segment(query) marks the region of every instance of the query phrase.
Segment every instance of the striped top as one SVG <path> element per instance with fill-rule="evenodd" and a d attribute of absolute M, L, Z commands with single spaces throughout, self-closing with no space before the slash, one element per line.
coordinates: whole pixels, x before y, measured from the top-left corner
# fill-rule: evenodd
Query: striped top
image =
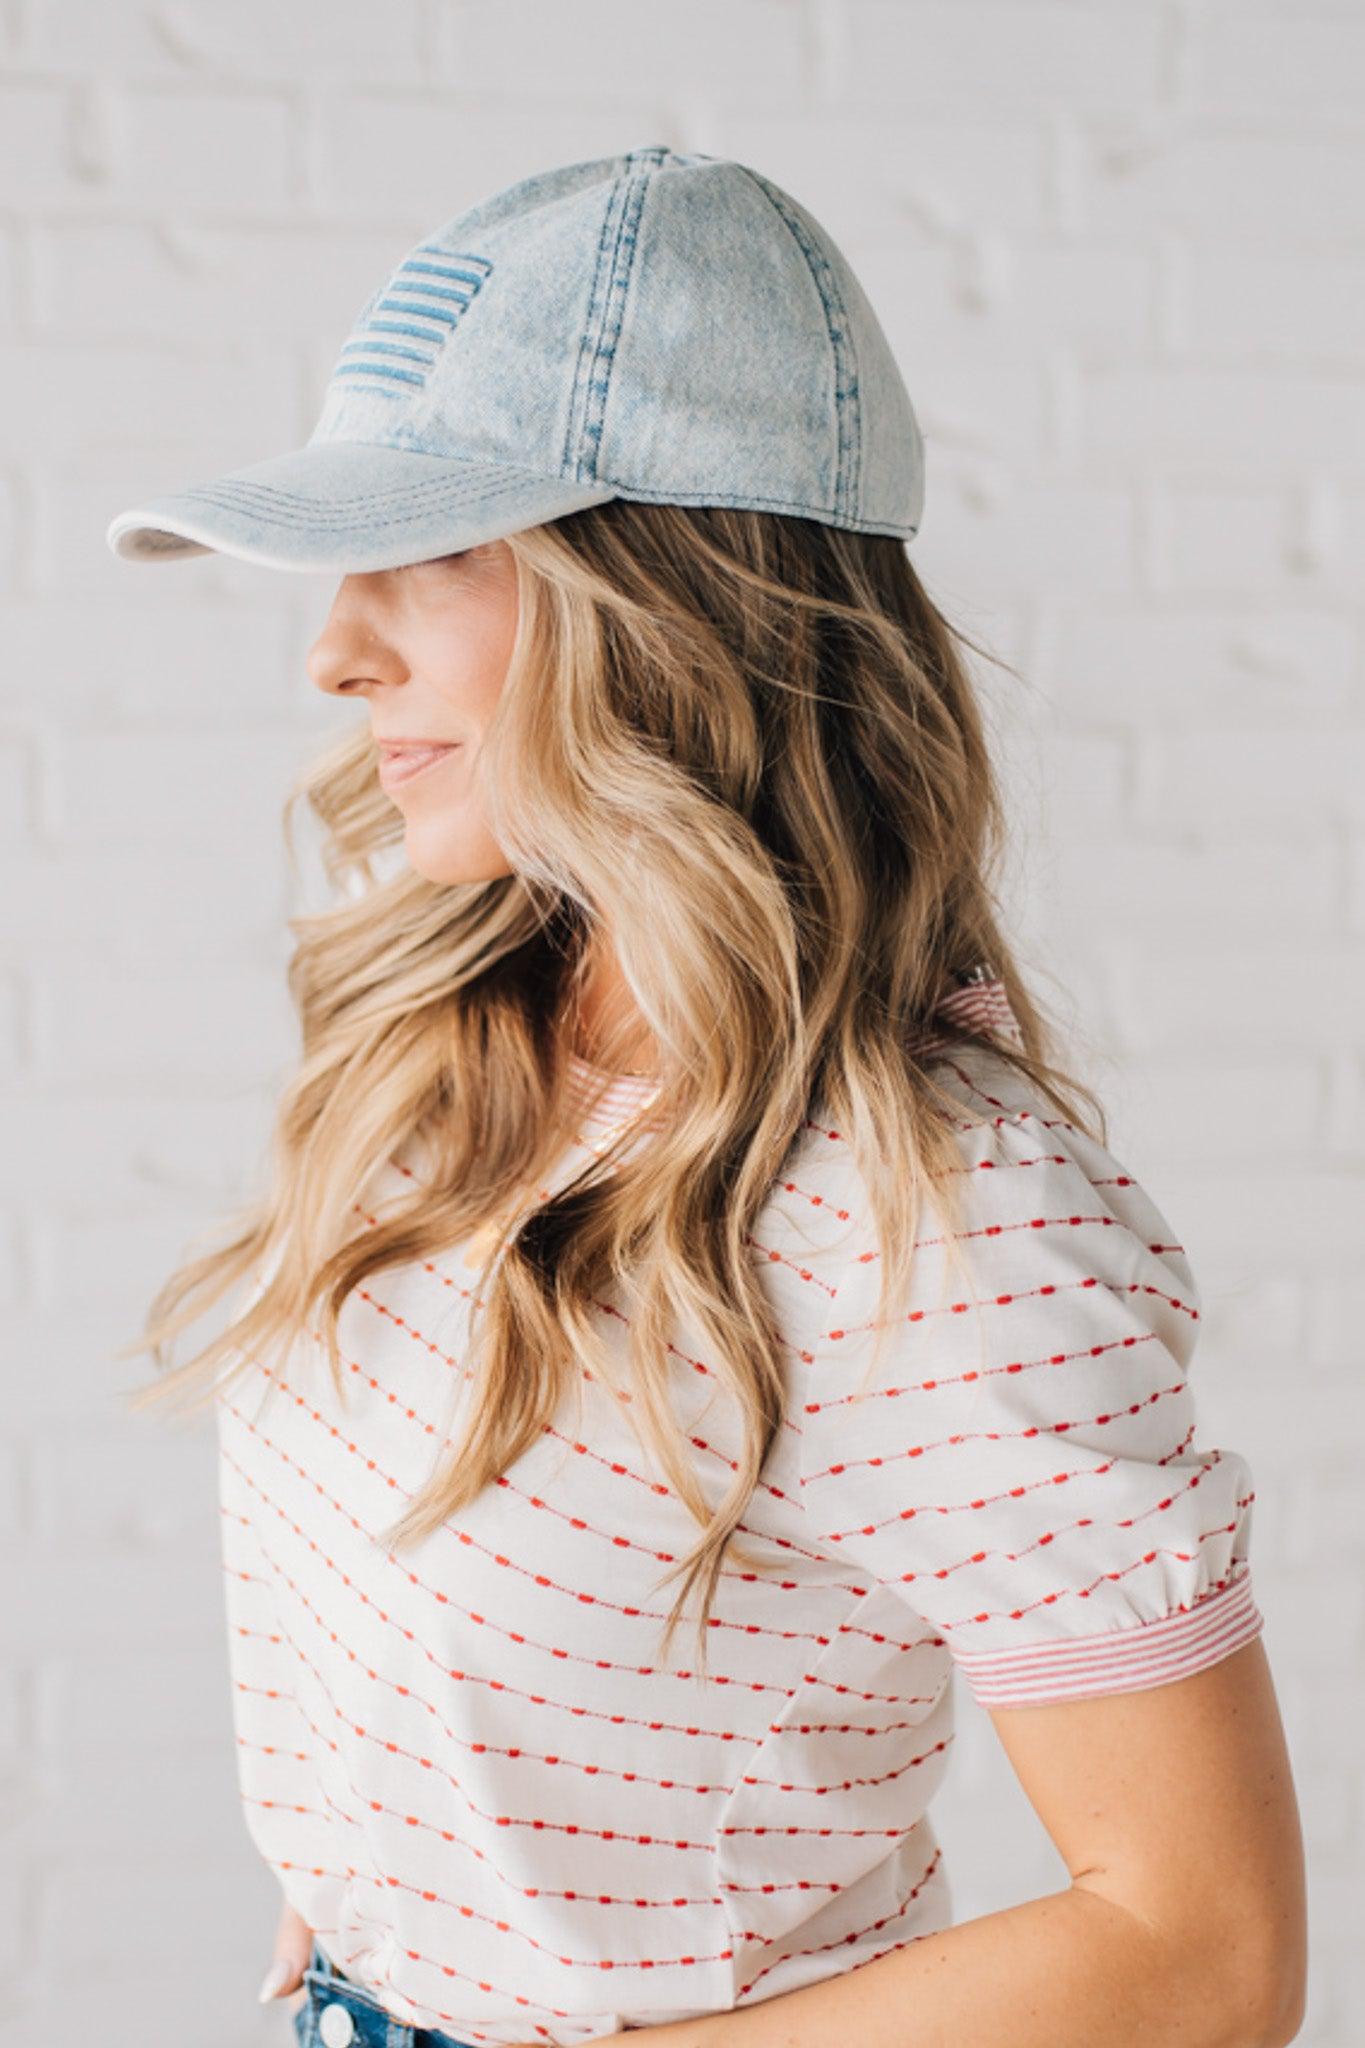
<path fill-rule="evenodd" d="M 1247 1561 L 1254 1487 L 1242 1456 L 1199 1444 L 1188 1373 L 1200 1323 L 1196 1283 L 1170 1225 L 1120 1162 L 1039 1100 L 999 1056 L 943 1031 L 934 1070 L 981 1123 L 958 1125 L 972 1291 L 941 1290 L 941 1236 L 925 1203 L 909 1303 L 860 1402 L 878 1280 L 867 1195 L 839 1133 L 816 1111 L 800 1131 L 751 1239 L 790 1361 L 790 1406 L 738 1535 L 763 1569 L 725 1569 L 711 1614 L 709 1684 L 692 1672 L 696 1606 L 685 1609 L 666 1669 L 655 1658 L 677 1581 L 660 1582 L 697 1528 L 597 1382 L 494 1486 L 399 1559 L 374 1540 L 423 1482 L 458 1420 L 472 1271 L 470 1246 L 372 1277 L 342 1308 L 343 1408 L 313 1337 L 289 1354 L 285 1386 L 262 1413 L 265 1367 L 218 1395 L 217 1412 L 225 1590 L 240 1790 L 249 1836 L 328 1955 L 398 2019 L 473 2043 L 574 2042 L 749 2004 L 860 1964 L 953 1922 L 950 1882 L 929 1810 L 953 1748 L 955 1670 L 987 1709 L 1120 1692 L 1181 1678 L 1225 1657 L 1260 1631 Z M 694 1332 L 675 1330 L 676 1404 L 707 1499 L 717 1504 L 732 1481 L 741 1433 Z M 653 1083 L 575 1062 L 583 1107 L 562 1174 L 653 1093 Z M 940 1012 L 1014 1023 L 998 981 L 957 990 Z M 364 1213 L 411 1184 L 412 1159 L 391 1161 Z M 621 1346 L 623 1323 L 608 1303 L 598 1314 L 609 1345 Z"/>

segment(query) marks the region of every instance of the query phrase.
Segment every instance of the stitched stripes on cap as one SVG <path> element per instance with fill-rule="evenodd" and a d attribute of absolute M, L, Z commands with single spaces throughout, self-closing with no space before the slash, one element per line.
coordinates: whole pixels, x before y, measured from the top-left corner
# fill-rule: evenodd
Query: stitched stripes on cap
<path fill-rule="evenodd" d="M 449 252 L 431 243 L 412 249 L 362 311 L 352 335 L 342 347 L 331 381 L 341 380 L 398 396 L 423 387 L 442 347 L 490 272 L 493 264 L 483 257 Z"/>

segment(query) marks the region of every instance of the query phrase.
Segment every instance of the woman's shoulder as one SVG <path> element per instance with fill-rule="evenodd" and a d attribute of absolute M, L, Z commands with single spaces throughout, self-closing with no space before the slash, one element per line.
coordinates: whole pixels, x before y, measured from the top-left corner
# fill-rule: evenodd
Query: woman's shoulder
<path fill-rule="evenodd" d="M 853 1131 L 821 1089 L 816 1093 L 792 1141 L 756 1224 L 756 1257 L 768 1266 L 776 1293 L 801 1318 L 834 1314 L 834 1301 L 846 1304 L 879 1261 L 878 1217 L 883 1208 L 884 1181 L 896 1170 L 889 1156 L 858 1148 Z M 991 1128 L 1006 1123 L 1016 1130 L 1040 1114 L 1036 1099 L 1007 1061 L 977 1042 L 955 1048 L 926 1065 L 934 1114 L 949 1129 L 953 1153 L 964 1167 L 992 1150 Z"/>
<path fill-rule="evenodd" d="M 963 1167 L 1006 1150 L 1014 1139 L 1050 1146 L 1058 1152 L 1095 1155 L 1098 1145 L 1035 1080 L 999 1049 L 981 1040 L 961 1040 L 948 1045 L 923 1064 L 923 1101 L 930 1118 L 949 1135 L 949 1153 L 955 1150 Z M 790 1165 L 816 1187 L 822 1205 L 832 1197 L 854 1198 L 878 1170 L 877 1162 L 859 1163 L 851 1135 L 822 1092 L 817 1095 L 793 1143 Z"/>
<path fill-rule="evenodd" d="M 1147 1188 L 1114 1149 L 1004 1053 L 982 1040 L 959 1041 L 934 1056 L 925 1069 L 935 1121 L 948 1133 L 949 1200 L 942 1199 L 942 1164 L 920 1181 L 917 1243 L 940 1249 L 947 1231 L 960 1243 L 985 1289 L 1023 1284 L 1033 1271 L 1040 1242 L 1071 1234 L 1093 1246 L 1108 1238 L 1110 1253 L 1174 1286 L 1187 1302 L 1196 1299 L 1195 1278 L 1174 1228 Z M 887 1189 L 878 1183 L 896 1169 L 889 1160 L 859 1158 L 849 1136 L 822 1099 L 816 1099 L 771 1196 L 772 1223 L 843 1288 L 845 1300 L 875 1286 L 883 1251 L 877 1235 Z"/>

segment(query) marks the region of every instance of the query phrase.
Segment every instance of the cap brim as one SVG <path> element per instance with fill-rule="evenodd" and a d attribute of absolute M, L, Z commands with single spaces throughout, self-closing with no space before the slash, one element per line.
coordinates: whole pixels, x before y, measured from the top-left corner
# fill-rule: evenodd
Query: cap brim
<path fill-rule="evenodd" d="M 161 562 L 215 551 L 277 569 L 347 573 L 401 566 L 463 549 L 616 497 L 618 492 L 501 463 L 423 453 L 381 444 L 336 441 L 312 443 L 172 493 L 152 497 L 118 514 L 107 527 L 106 542 L 120 559 Z"/>

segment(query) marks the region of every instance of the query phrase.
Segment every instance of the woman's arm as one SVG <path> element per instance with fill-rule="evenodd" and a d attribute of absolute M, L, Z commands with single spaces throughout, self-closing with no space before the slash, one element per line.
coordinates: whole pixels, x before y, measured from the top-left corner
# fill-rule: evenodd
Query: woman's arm
<path fill-rule="evenodd" d="M 1268 1663 L 1259 1637 L 1213 1665 L 1173 1683 L 1105 1695 L 993 1711 L 991 1717 L 1017 1776 L 1072 1875 L 1068 1889 L 919 1938 L 872 1962 L 753 2005 L 692 2021 L 628 2031 L 651 2048 L 1282 2048 L 1298 2034 L 1304 2010 L 1307 1942 L 1303 1849 L 1291 1771 Z"/>

